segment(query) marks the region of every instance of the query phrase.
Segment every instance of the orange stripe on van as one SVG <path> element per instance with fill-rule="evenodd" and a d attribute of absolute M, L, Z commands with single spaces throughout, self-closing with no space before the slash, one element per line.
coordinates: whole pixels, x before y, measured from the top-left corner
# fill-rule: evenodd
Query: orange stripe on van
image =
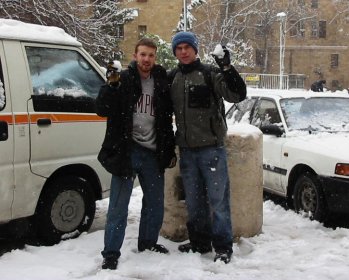
<path fill-rule="evenodd" d="M 71 114 L 33 114 L 29 116 L 30 115 L 24 114 L 15 114 L 14 117 L 14 122 L 13 120 L 13 116 L 9 114 L 10 115 L 0 115 L 0 119 L 1 121 L 5 121 L 10 125 L 17 124 L 15 125 L 22 124 L 27 124 L 30 119 L 30 123 L 35 123 L 40 119 L 44 118 L 49 119 L 51 119 L 52 123 L 63 123 L 86 122 L 105 122 L 107 118 L 103 118 L 96 115 Z"/>
<path fill-rule="evenodd" d="M 10 114 L 8 114 L 4 115 L 0 114 L 0 121 L 3 121 L 8 123 L 9 124 L 13 124 L 13 116 Z"/>

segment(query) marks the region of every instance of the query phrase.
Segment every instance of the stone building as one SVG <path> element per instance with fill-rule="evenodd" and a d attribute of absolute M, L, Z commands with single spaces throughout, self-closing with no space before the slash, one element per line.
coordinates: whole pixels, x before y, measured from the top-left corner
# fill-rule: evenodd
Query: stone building
<path fill-rule="evenodd" d="M 304 88 L 310 88 L 311 83 L 319 79 L 325 79 L 327 82 L 326 86 L 333 90 L 349 87 L 349 51 L 348 47 L 349 39 L 348 35 L 349 21 L 349 15 L 342 10 L 331 0 L 298 0 L 299 4 L 306 3 L 311 9 L 313 16 L 309 19 L 298 22 L 292 22 L 292 19 L 286 19 L 287 31 L 285 41 L 284 73 L 288 75 L 302 74 L 304 78 Z M 126 4 L 130 7 L 137 8 L 138 16 L 132 21 L 123 26 L 122 39 L 120 45 L 121 50 L 125 53 L 125 64 L 132 58 L 133 49 L 137 40 L 145 33 L 157 34 L 162 38 L 169 42 L 179 21 L 179 16 L 182 12 L 183 0 L 136 0 Z M 271 26 L 271 35 L 268 39 L 269 43 L 267 68 L 263 72 L 270 74 L 279 74 L 280 50 L 280 23 L 276 20 Z M 258 37 L 253 33 L 247 33 L 246 37 L 255 41 L 254 60 L 254 66 L 241 69 L 242 72 L 263 73 L 261 65 L 264 50 L 257 46 Z M 196 24 L 200 24 L 200 18 L 204 17 L 198 9 L 194 15 L 198 17 Z M 281 13 L 285 1 L 279 1 Z M 211 2 L 220 0 L 206 0 Z"/>
<path fill-rule="evenodd" d="M 298 22 L 295 26 L 286 29 L 285 47 L 284 70 L 285 74 L 305 74 L 305 88 L 310 88 L 310 86 L 315 80 L 323 79 L 327 81 L 326 87 L 332 90 L 340 89 L 349 87 L 349 77 L 347 74 L 349 70 L 349 50 L 348 46 L 349 40 L 348 34 L 349 22 L 348 14 L 340 13 L 332 0 L 311 0 L 310 3 L 315 15 L 311 20 L 306 20 Z M 279 74 L 280 51 L 279 40 L 280 40 L 279 21 L 273 25 L 272 40 L 272 48 L 268 60 L 268 73 Z M 286 26 L 291 26 L 295 24 L 293 21 L 286 21 Z M 255 63 L 258 65 L 257 58 Z"/>
<path fill-rule="evenodd" d="M 180 14 L 182 13 L 183 4 L 183 0 L 135 0 L 130 2 L 125 2 L 125 7 L 137 8 L 137 16 L 131 21 L 120 27 L 122 29 L 119 35 L 121 40 L 119 46 L 124 54 L 123 64 L 127 64 L 132 58 L 134 51 L 134 47 L 137 41 L 146 33 L 159 35 L 163 39 L 170 42 L 179 21 Z"/>

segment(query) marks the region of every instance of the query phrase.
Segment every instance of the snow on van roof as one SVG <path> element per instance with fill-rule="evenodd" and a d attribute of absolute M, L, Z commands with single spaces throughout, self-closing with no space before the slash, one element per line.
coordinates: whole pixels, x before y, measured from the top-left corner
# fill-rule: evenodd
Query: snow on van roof
<path fill-rule="evenodd" d="M 5 39 L 27 41 L 41 42 L 50 43 L 55 43 L 59 44 L 68 45 L 81 46 L 81 43 L 75 38 L 66 33 L 63 29 L 53 26 L 45 26 L 34 24 L 29 23 L 25 23 L 20 21 L 9 19 L 0 19 L 0 38 Z"/>

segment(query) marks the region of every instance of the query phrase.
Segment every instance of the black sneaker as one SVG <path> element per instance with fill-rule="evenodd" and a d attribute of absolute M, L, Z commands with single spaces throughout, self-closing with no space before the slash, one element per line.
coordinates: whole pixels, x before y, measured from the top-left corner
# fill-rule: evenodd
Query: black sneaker
<path fill-rule="evenodd" d="M 111 257 L 107 257 L 103 259 L 102 268 L 103 269 L 105 269 L 116 270 L 118 263 L 118 258 L 114 256 L 109 256 Z"/>
<path fill-rule="evenodd" d="M 216 253 L 216 254 L 214 258 L 214 262 L 218 261 L 216 260 L 222 261 L 226 264 L 230 262 L 231 260 L 232 252 L 230 251 L 219 251 L 217 252 Z"/>
<path fill-rule="evenodd" d="M 183 253 L 189 253 L 191 250 L 194 253 L 198 252 L 202 254 L 204 254 L 212 251 L 212 247 L 210 245 L 202 246 L 195 246 L 191 243 L 187 243 L 178 246 L 178 250 Z"/>
<path fill-rule="evenodd" d="M 146 250 L 148 250 L 160 253 L 165 254 L 169 253 L 168 249 L 164 246 L 159 244 L 156 244 L 151 247 L 147 248 L 139 248 L 139 251 L 142 252 Z"/>

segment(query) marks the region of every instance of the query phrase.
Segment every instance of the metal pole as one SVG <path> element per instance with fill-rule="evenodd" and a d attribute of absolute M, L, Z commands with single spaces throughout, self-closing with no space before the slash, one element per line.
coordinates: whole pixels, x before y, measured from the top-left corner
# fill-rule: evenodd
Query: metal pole
<path fill-rule="evenodd" d="M 279 73 L 279 89 L 283 89 L 283 83 L 284 65 L 285 45 L 285 24 L 286 14 L 283 12 L 277 14 L 277 17 L 279 17 L 280 23 L 280 51 L 279 56 L 280 54 L 279 60 L 279 64 L 280 68 Z"/>
<path fill-rule="evenodd" d="M 279 89 L 282 89 L 283 79 L 282 75 L 283 75 L 282 58 L 282 31 L 283 33 L 282 26 L 282 16 L 280 19 L 280 47 L 279 56 L 280 54 L 279 61 L 279 65 L 280 63 L 279 68 L 280 69 L 279 72 L 280 75 L 279 80 Z"/>
<path fill-rule="evenodd" d="M 184 31 L 187 31 L 187 1 L 185 0 L 183 0 L 183 15 L 184 27 Z"/>

